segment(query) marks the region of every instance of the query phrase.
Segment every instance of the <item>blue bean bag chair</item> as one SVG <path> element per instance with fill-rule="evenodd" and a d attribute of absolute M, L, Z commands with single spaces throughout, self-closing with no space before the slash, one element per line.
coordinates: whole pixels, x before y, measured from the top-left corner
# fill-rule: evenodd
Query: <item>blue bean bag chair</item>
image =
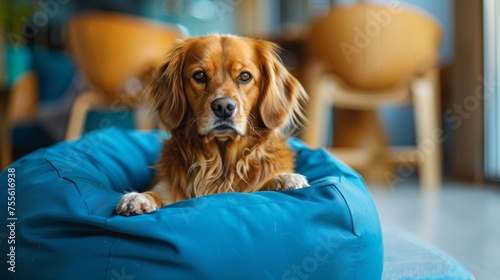
<path fill-rule="evenodd" d="M 161 145 L 161 134 L 128 131 L 112 128 L 91 133 L 74 142 L 63 142 L 28 155 L 14 163 L 1 173 L 0 218 L 3 223 L 1 235 L 1 279 L 218 279 L 381 279 L 383 264 L 382 234 L 376 208 L 364 183 L 358 174 L 322 150 L 312 150 L 294 138 L 288 142 L 297 152 L 296 171 L 308 177 L 311 187 L 289 191 L 264 191 L 252 193 L 232 193 L 212 195 L 183 201 L 165 207 L 150 214 L 127 217 L 116 215 L 114 209 L 123 192 L 133 190 L 145 190 L 154 175 L 154 170 L 150 168 L 157 159 Z M 6 204 L 15 200 L 10 209 Z M 6 187 L 10 177 L 10 188 Z"/>

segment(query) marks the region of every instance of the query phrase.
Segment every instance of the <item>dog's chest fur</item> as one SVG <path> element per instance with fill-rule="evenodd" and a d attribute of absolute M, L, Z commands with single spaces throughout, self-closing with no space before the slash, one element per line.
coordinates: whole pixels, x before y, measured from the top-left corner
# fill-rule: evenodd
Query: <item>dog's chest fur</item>
<path fill-rule="evenodd" d="M 283 172 L 293 172 L 294 159 L 292 151 L 286 144 L 283 138 L 271 134 L 267 140 L 262 139 L 244 138 L 222 142 L 213 141 L 206 143 L 174 138 L 165 142 L 162 153 L 162 160 L 159 164 L 160 177 L 167 181 L 173 201 L 196 197 L 214 193 L 235 192 L 251 192 L 262 189 L 266 189 L 266 183 L 276 176 Z M 233 141 L 245 141 L 237 143 Z"/>

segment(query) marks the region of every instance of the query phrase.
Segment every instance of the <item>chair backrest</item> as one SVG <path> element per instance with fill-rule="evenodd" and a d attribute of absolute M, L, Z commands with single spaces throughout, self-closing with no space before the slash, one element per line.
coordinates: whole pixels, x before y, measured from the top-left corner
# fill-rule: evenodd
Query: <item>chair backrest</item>
<path fill-rule="evenodd" d="M 346 6 L 337 6 L 331 9 L 328 14 L 317 19 L 311 24 L 308 39 L 311 55 L 316 60 L 324 62 L 332 73 L 336 75 L 351 87 L 367 90 L 377 90 L 391 87 L 414 75 L 422 74 L 437 64 L 442 34 L 439 24 L 430 16 L 417 10 L 400 6 L 385 6 L 373 4 L 362 3 Z"/>
<path fill-rule="evenodd" d="M 155 22 L 132 16 L 106 12 L 93 12 L 79 15 L 72 19 L 68 27 L 68 40 L 70 49 L 74 56 L 78 65 L 82 70 L 91 84 L 106 94 L 113 96 L 117 95 L 123 89 L 123 85 L 127 79 L 144 74 L 148 69 L 156 67 L 164 58 L 171 44 L 177 39 L 183 37 L 182 31 L 177 27 Z"/>

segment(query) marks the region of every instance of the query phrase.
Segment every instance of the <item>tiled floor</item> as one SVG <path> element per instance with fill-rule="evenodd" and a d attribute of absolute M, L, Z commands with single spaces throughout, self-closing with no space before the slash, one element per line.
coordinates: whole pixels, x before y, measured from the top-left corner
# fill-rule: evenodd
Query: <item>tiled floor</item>
<path fill-rule="evenodd" d="M 372 193 L 380 215 L 382 226 L 399 227 L 411 232 L 422 239 L 438 247 L 453 257 L 469 269 L 478 280 L 500 280 L 500 186 L 476 186 L 447 182 L 439 192 L 432 194 L 420 192 L 416 182 L 412 182 L 392 188 L 370 187 Z"/>

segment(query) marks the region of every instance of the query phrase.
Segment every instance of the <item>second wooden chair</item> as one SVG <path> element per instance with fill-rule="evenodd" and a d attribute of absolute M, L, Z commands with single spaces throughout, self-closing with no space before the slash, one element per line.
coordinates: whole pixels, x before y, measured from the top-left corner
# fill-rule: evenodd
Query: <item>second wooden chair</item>
<path fill-rule="evenodd" d="M 332 106 L 340 110 L 336 115 L 339 121 L 334 133 L 334 144 L 340 146 L 329 150 L 358 170 L 372 169 L 380 165 L 399 163 L 418 165 L 422 189 L 436 189 L 441 185 L 442 159 L 442 131 L 440 123 L 440 115 L 438 65 L 439 50 L 442 34 L 440 27 L 433 18 L 419 11 L 400 6 L 386 6 L 362 3 L 353 5 L 334 7 L 329 13 L 312 23 L 308 40 L 313 61 L 307 84 L 310 97 L 308 116 L 311 124 L 304 134 L 304 140 L 313 146 L 325 147 L 329 124 L 328 113 Z M 377 111 L 387 104 L 399 105 L 412 104 L 416 125 L 416 147 L 395 148 L 388 145 Z M 385 174 L 386 182 L 390 184 L 405 180 L 412 172 L 410 168 L 394 174 Z"/>

